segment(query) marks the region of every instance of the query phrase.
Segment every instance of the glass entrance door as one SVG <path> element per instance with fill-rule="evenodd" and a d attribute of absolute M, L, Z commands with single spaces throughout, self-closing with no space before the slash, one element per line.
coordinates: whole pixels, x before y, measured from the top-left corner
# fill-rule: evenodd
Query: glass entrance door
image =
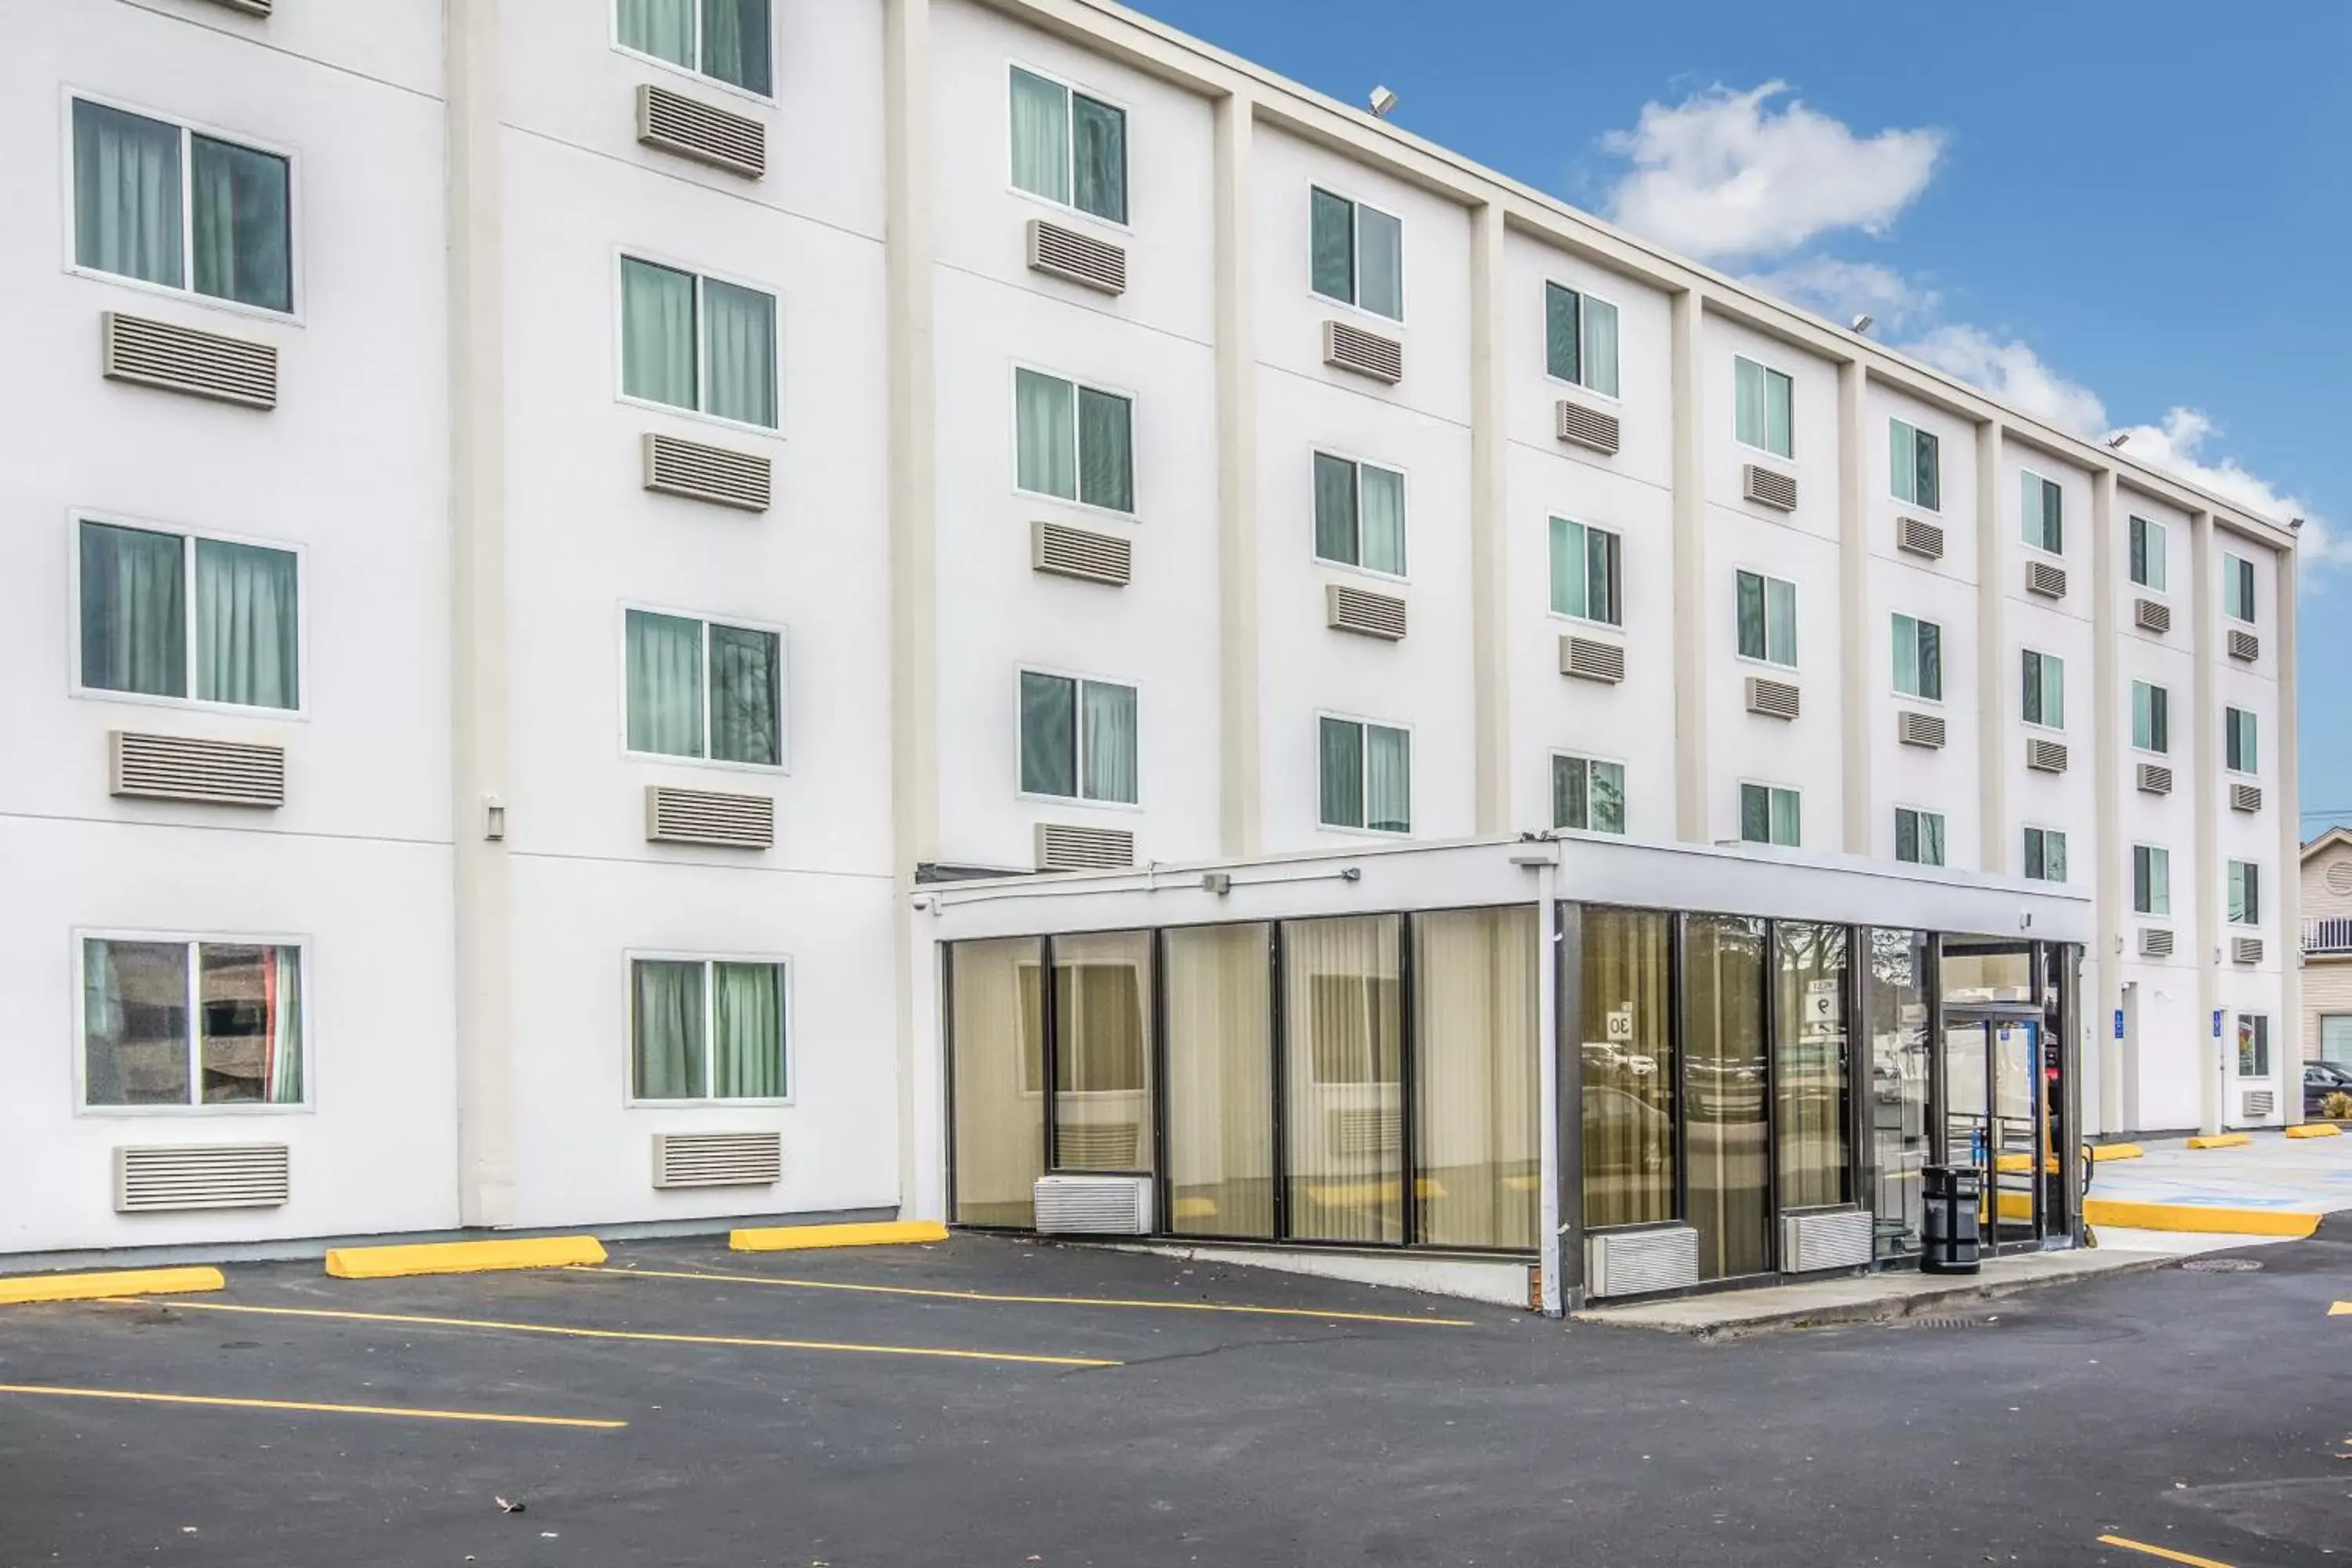
<path fill-rule="evenodd" d="M 1958 1015 L 1948 1016 L 1945 1035 L 1943 1142 L 1940 1163 L 1973 1166 L 1982 1172 L 1985 1198 L 1981 1217 L 1987 1251 L 2038 1249 L 2045 1229 L 2043 1173 L 2054 1157 L 2041 1074 L 2040 1025 L 2030 1017 Z"/>

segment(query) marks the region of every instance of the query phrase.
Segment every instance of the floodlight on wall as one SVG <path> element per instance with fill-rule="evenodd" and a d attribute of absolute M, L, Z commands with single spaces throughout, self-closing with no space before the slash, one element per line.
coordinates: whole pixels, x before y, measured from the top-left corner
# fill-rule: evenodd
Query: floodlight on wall
<path fill-rule="evenodd" d="M 2130 432 L 2126 431 L 2116 434 L 2109 438 L 2105 444 L 2110 450 L 2120 450 L 2130 440 Z"/>
<path fill-rule="evenodd" d="M 1392 90 L 1382 85 L 1374 88 L 1370 95 L 1368 107 L 1374 117 L 1384 119 L 1391 112 L 1398 103 L 1398 95 Z"/>
<path fill-rule="evenodd" d="M 1857 335 L 1866 334 L 1874 323 L 1874 317 L 1867 312 L 1853 317 L 1849 329 Z"/>

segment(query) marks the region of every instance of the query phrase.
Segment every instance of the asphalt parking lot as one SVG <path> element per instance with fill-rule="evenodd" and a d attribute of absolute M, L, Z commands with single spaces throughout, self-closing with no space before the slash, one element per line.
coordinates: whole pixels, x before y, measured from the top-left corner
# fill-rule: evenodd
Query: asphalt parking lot
<path fill-rule="evenodd" d="M 937 1247 L 746 1257 L 709 1240 L 619 1245 L 605 1268 L 362 1282 L 325 1279 L 314 1263 L 236 1267 L 220 1294 L 0 1309 L 0 1564 L 617 1564 L 941 1565 L 1272 1563 L 2320 1563 L 2352 1554 L 2352 1242 L 2335 1223 L 2314 1240 L 2260 1249 L 2252 1273 L 2158 1271 L 2010 1300 L 1935 1324 L 1825 1330 L 1720 1342 L 1542 1321 L 1496 1308 L 1146 1257 L 966 1236 Z"/>

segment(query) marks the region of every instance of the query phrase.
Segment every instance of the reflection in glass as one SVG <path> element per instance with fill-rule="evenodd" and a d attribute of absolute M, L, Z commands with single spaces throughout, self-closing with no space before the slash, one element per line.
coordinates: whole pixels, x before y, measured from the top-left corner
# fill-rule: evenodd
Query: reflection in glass
<path fill-rule="evenodd" d="M 1782 921 L 1776 925 L 1776 1063 L 1772 1078 L 1778 1121 L 1775 1143 L 1780 1205 L 1784 1209 L 1843 1204 L 1848 1200 L 1846 1110 L 1848 1037 L 1845 1017 L 1848 930 L 1842 926 Z"/>
<path fill-rule="evenodd" d="M 1675 1077 L 1669 1022 L 1670 916 L 1659 912 L 1587 907 L 1580 919 L 1583 1219 L 1588 1227 L 1664 1221 L 1675 1218 L 1673 1090 Z"/>
<path fill-rule="evenodd" d="M 1036 938 L 958 942 L 950 950 L 955 1219 L 961 1224 L 1025 1227 L 1034 1225 L 1033 1186 L 1044 1169 L 1043 1020 L 1039 978 L 1043 947 Z"/>
<path fill-rule="evenodd" d="M 1987 1046 L 1988 1026 L 1980 1021 L 1952 1026 L 1945 1031 L 1946 1129 L 1942 1163 L 1980 1166 L 1986 1163 L 1989 1100 Z M 1944 963 L 1952 962 L 1948 952 Z"/>
<path fill-rule="evenodd" d="M 1685 1154 L 1688 1169 L 1688 1220 L 1699 1232 L 1700 1276 L 1705 1280 L 1763 1272 L 1770 1267 L 1765 1037 L 1762 921 L 1738 917 L 1693 916 L 1686 921 L 1682 982 L 1688 1099 Z"/>
<path fill-rule="evenodd" d="M 1880 1257 L 1906 1257 L 1919 1249 L 1922 1217 L 1922 1170 L 1931 1155 L 1928 1121 L 1930 1083 L 1927 994 L 1927 939 L 1926 933 L 1875 929 L 1868 931 L 1863 1007 L 1871 1043 L 1871 1070 L 1867 1113 L 1869 1156 L 1875 1173 L 1875 1215 Z"/>
<path fill-rule="evenodd" d="M 1177 1234 L 1266 1238 L 1274 1236 L 1272 1058 L 1268 925 L 1244 924 L 1169 930 L 1164 938 L 1169 1110 L 1167 1163 L 1171 1200 L 1165 1227 Z"/>
<path fill-rule="evenodd" d="M 1537 915 L 1533 908 L 1524 906 L 1418 914 L 1414 921 L 1417 1242 L 1444 1246 L 1530 1248 L 1536 1245 L 1538 1188 Z"/>
<path fill-rule="evenodd" d="M 1150 938 L 1146 931 L 1067 935 L 1055 940 L 1055 1170 L 1145 1172 L 1152 1168 L 1148 1036 Z"/>
<path fill-rule="evenodd" d="M 1401 1093 L 1399 920 L 1392 916 L 1293 921 L 1284 924 L 1285 1080 L 1289 1229 L 1297 1238 L 1366 1243 L 1402 1241 L 1403 1145 Z"/>

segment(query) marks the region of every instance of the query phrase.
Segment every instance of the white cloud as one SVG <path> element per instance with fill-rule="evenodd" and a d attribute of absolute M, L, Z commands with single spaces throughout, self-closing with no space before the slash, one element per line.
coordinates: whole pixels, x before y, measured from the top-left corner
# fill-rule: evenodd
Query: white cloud
<path fill-rule="evenodd" d="M 2106 411 L 2101 399 L 2088 388 L 2062 377 L 2044 363 L 2030 346 L 2015 339 L 2002 341 L 1977 327 L 1947 323 L 1931 330 L 1903 351 L 1979 387 L 2002 401 L 2072 433 L 2093 438 L 2102 438 L 2108 429 Z"/>
<path fill-rule="evenodd" d="M 1874 316 L 1878 331 L 1898 331 L 1921 319 L 1932 317 L 1940 304 L 1940 294 L 1885 267 L 1817 255 L 1748 278 L 1750 284 L 1843 325 L 1864 313 Z"/>
<path fill-rule="evenodd" d="M 1849 227 L 1877 235 L 1927 186 L 1947 141 L 1939 130 L 1887 130 L 1865 138 L 1795 100 L 1776 112 L 1769 103 L 1788 91 L 1787 83 L 1776 80 L 1741 93 L 1719 85 L 1673 106 L 1645 103 L 1635 129 L 1608 134 L 1602 146 L 1633 164 L 1611 192 L 1610 213 L 1615 221 L 1679 251 L 1704 258 L 1776 254 L 1792 249 L 1823 232 Z"/>
<path fill-rule="evenodd" d="M 2307 520 L 2298 542 L 2298 554 L 2306 566 L 2331 567 L 2352 566 L 2352 536 L 2338 536 L 2319 518 L 2309 500 L 2281 490 L 2274 484 L 2245 468 L 2235 458 L 2224 457 L 2209 463 L 2200 455 L 2207 440 L 2220 432 L 2212 419 L 2198 410 L 2175 405 L 2158 426 L 2130 426 L 2120 433 L 2128 436 L 2124 450 L 2127 456 L 2173 473 L 2188 482 L 2283 526 L 2296 516 Z"/>

